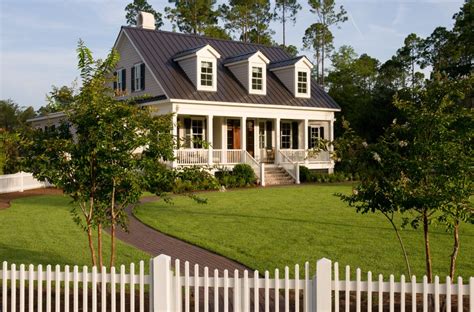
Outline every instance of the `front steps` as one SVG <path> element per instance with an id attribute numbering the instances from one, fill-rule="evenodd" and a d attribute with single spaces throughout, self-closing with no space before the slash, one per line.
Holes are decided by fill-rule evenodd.
<path id="1" fill-rule="evenodd" d="M 286 185 L 295 184 L 295 180 L 282 168 L 277 166 L 278 165 L 265 165 L 264 176 L 265 174 L 265 184 L 266 186 L 273 185 Z"/>

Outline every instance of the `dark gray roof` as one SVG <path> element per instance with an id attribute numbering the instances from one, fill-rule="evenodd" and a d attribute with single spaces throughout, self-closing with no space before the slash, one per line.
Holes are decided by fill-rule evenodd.
<path id="1" fill-rule="evenodd" d="M 248 59 L 251 56 L 256 53 L 258 52 L 256 51 L 251 51 L 253 52 L 248 52 L 238 55 L 226 58 L 223 62 L 224 65 L 227 64 L 233 63 L 244 60 Z"/>
<path id="2" fill-rule="evenodd" d="M 174 59 L 182 57 L 193 54 L 201 49 L 207 45 L 205 44 L 201 44 L 201 45 L 187 49 L 177 53 L 173 58 Z"/>
<path id="3" fill-rule="evenodd" d="M 300 56 L 296 57 L 285 60 L 273 62 L 270 63 L 269 68 L 270 69 L 283 67 L 293 65 L 303 58 L 305 57 L 303 56 Z"/>
<path id="4" fill-rule="evenodd" d="M 336 102 L 313 80 L 311 84 L 311 98 L 295 98 L 271 71 L 267 72 L 267 95 L 251 95 L 223 64 L 222 60 L 237 56 L 255 52 L 259 50 L 273 63 L 287 60 L 291 57 L 281 48 L 198 36 L 165 31 L 149 30 L 126 26 L 121 27 L 127 34 L 159 81 L 169 98 L 193 100 L 264 104 L 340 109 Z M 210 44 L 222 57 L 217 63 L 217 92 L 198 91 L 178 64 L 173 59 L 181 53 Z"/>

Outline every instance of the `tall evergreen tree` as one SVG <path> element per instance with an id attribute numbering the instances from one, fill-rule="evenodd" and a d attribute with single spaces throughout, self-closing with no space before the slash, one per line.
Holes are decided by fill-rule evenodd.
<path id="1" fill-rule="evenodd" d="M 224 26 L 232 33 L 236 34 L 241 41 L 266 44 L 271 44 L 273 31 L 269 28 L 269 24 L 273 17 L 273 13 L 271 12 L 270 1 L 268 0 L 230 0 L 228 4 L 224 4 L 219 7 L 224 21 Z"/>
<path id="2" fill-rule="evenodd" d="M 188 0 L 184 1 L 176 0 L 169 0 L 169 4 L 174 4 L 174 7 L 165 7 L 166 18 L 169 19 L 174 30 L 179 29 L 180 32 L 189 33 L 200 35 L 205 35 L 213 37 L 224 38 L 228 37 L 224 30 L 218 26 L 219 11 L 214 8 L 216 1 L 214 0 Z"/>
<path id="3" fill-rule="evenodd" d="M 155 26 L 158 30 L 163 25 L 162 14 L 153 9 L 153 7 L 145 0 L 134 0 L 125 7 L 126 16 L 126 20 L 128 25 L 136 25 L 136 17 L 140 11 L 147 12 L 153 14 L 155 21 Z"/>
<path id="4" fill-rule="evenodd" d="M 296 20 L 296 16 L 298 12 L 302 9 L 301 5 L 298 2 L 298 0 L 276 0 L 275 5 L 274 16 L 277 21 L 281 21 L 282 25 L 282 37 L 283 41 L 281 45 L 286 46 L 286 22 L 289 21 L 295 24 Z"/>
<path id="5" fill-rule="evenodd" d="M 314 24 L 310 25 L 306 31 L 315 32 L 317 33 L 313 36 L 317 40 L 312 42 L 316 45 L 313 46 L 314 50 L 319 50 L 320 59 L 321 61 L 320 84 L 324 87 L 324 74 L 325 68 L 324 63 L 327 56 L 327 50 L 326 46 L 332 45 L 334 37 L 330 31 L 331 26 L 336 26 L 348 20 L 346 12 L 342 5 L 338 8 L 336 8 L 335 0 L 308 0 L 311 12 L 316 14 L 318 21 Z"/>

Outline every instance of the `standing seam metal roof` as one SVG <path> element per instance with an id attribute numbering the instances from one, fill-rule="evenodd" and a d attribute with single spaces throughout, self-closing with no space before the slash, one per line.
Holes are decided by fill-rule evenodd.
<path id="1" fill-rule="evenodd" d="M 142 29 L 134 27 L 123 26 L 122 28 L 127 34 L 159 81 L 167 95 L 171 98 L 193 100 L 245 103 L 280 105 L 321 108 L 339 110 L 340 108 L 334 100 L 313 80 L 311 84 L 311 98 L 295 98 L 292 94 L 271 71 L 267 71 L 267 95 L 249 95 L 247 90 L 241 85 L 228 68 L 224 67 L 223 60 L 250 53 L 260 50 L 272 63 L 293 60 L 282 48 L 198 36 L 164 31 Z M 221 54 L 221 60 L 217 60 L 217 92 L 203 91 L 198 91 L 177 62 L 173 61 L 176 55 L 206 44 L 210 45 Z"/>

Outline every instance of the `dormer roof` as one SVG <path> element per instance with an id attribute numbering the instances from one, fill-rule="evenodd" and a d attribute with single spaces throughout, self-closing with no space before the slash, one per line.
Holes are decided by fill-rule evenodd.
<path id="1" fill-rule="evenodd" d="M 206 51 L 213 55 L 213 56 L 218 59 L 222 56 L 210 45 L 208 44 L 204 44 L 198 46 L 187 49 L 184 50 L 177 53 L 173 58 L 174 61 L 178 61 L 186 59 L 190 57 L 196 56 L 203 52 L 204 51 Z"/>
<path id="2" fill-rule="evenodd" d="M 299 56 L 292 58 L 275 62 L 273 62 L 269 65 L 269 69 L 272 70 L 276 70 L 285 68 L 291 66 L 305 65 L 306 66 L 311 70 L 314 66 L 309 60 L 306 56 L 302 55 L 304 56 Z"/>
<path id="3" fill-rule="evenodd" d="M 235 65 L 241 62 L 244 62 L 258 59 L 266 64 L 270 64 L 270 60 L 260 51 L 258 50 L 256 51 L 248 52 L 241 54 L 229 57 L 224 60 L 223 63 L 226 66 Z"/>

